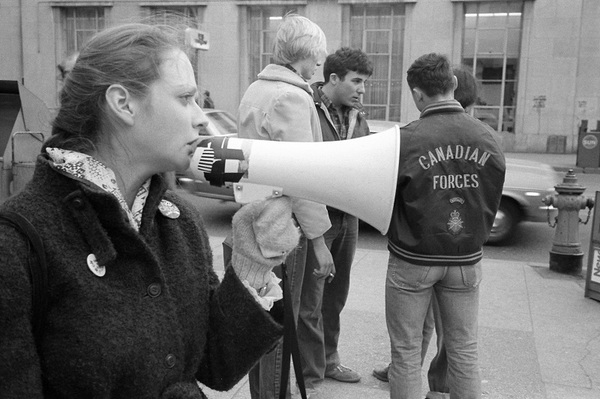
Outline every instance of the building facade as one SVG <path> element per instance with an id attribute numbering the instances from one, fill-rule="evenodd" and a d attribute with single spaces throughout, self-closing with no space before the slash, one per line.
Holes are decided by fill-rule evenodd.
<path id="1" fill-rule="evenodd" d="M 330 52 L 344 45 L 362 48 L 373 60 L 375 71 L 367 83 L 367 91 L 363 99 L 369 118 L 407 122 L 418 118 L 419 114 L 413 103 L 405 80 L 406 72 L 413 60 L 425 53 L 436 52 L 447 54 L 453 63 L 468 65 L 480 83 L 481 94 L 473 111 L 475 116 L 488 123 L 501 134 L 505 150 L 521 152 L 576 152 L 580 122 L 585 119 L 593 129 L 600 119 L 600 0 L 272 0 L 201 1 L 119 0 L 0 0 L 0 81 L 18 81 L 42 101 L 51 112 L 57 108 L 62 75 L 68 67 L 66 60 L 96 32 L 111 25 L 143 19 L 167 23 L 172 12 L 185 15 L 191 27 L 207 33 L 209 50 L 190 49 L 189 54 L 197 73 L 199 91 L 209 90 L 217 107 L 235 114 L 242 95 L 261 69 L 269 63 L 273 34 L 284 14 L 291 11 L 306 16 L 318 24 L 326 34 Z"/>

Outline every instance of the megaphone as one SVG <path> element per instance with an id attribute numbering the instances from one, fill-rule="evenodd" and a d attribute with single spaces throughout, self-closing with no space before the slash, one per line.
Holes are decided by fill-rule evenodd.
<path id="1" fill-rule="evenodd" d="M 233 187 L 236 202 L 241 203 L 283 195 L 306 199 L 333 207 L 355 216 L 379 230 L 383 234 L 387 234 L 393 208 L 397 182 L 400 148 L 400 128 L 395 127 L 376 134 L 350 140 L 322 142 L 285 142 L 219 137 L 213 137 L 202 140 L 192 159 L 190 171 L 194 178 L 208 181 L 214 185 L 221 185 L 227 181 L 234 182 Z"/>

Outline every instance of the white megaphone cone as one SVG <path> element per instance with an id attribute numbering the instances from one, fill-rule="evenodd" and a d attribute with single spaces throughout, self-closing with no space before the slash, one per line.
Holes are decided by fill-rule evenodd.
<path id="1" fill-rule="evenodd" d="M 351 140 L 323 142 L 287 142 L 226 138 L 211 138 L 202 142 L 192 160 L 191 171 L 197 179 L 205 179 L 220 186 L 225 181 L 234 181 L 234 193 L 236 202 L 245 203 L 269 197 L 283 195 L 307 199 L 336 208 L 353 215 L 375 227 L 383 234 L 387 232 L 391 218 L 396 190 L 400 149 L 400 134 L 397 126 L 383 132 Z"/>

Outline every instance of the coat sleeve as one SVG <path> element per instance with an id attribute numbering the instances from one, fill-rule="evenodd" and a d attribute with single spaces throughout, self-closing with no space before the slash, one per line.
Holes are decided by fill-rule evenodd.
<path id="1" fill-rule="evenodd" d="M 278 342 L 283 333 L 283 327 L 270 316 L 254 299 L 240 281 L 231 267 L 227 267 L 223 280 L 212 296 L 210 307 L 210 330 L 204 359 L 196 375 L 197 380 L 214 390 L 225 391 L 230 389 L 245 376 L 258 360 Z"/>
<path id="2" fill-rule="evenodd" d="M 288 91 L 275 98 L 272 108 L 268 111 L 263 120 L 264 129 L 270 133 L 270 139 L 276 141 L 299 142 L 307 142 L 322 141 L 322 132 L 318 123 L 311 123 L 316 116 L 316 110 L 314 102 L 308 93 L 292 91 Z"/>
<path id="3" fill-rule="evenodd" d="M 298 198 L 292 198 L 292 210 L 306 238 L 310 240 L 321 236 L 331 228 L 331 224 L 326 206 L 312 201 Z"/>
<path id="4" fill-rule="evenodd" d="M 0 281 L 0 397 L 5 398 L 43 398 L 40 360 L 38 356 L 32 329 L 32 289 L 29 277 L 27 258 L 29 250 L 25 241 L 14 228 L 4 225 L 0 225 Z"/>
<path id="5" fill-rule="evenodd" d="M 319 124 L 315 124 L 319 131 L 314 132 L 311 122 L 311 115 L 317 112 L 312 98 L 304 93 L 300 95 L 294 92 L 288 92 L 278 98 L 275 105 L 263 123 L 267 124 L 266 128 L 270 131 L 272 140 L 294 142 L 305 142 L 322 141 L 322 135 Z M 325 205 L 302 199 L 293 198 L 293 212 L 307 238 L 312 239 L 323 235 L 331 226 L 327 210 Z"/>

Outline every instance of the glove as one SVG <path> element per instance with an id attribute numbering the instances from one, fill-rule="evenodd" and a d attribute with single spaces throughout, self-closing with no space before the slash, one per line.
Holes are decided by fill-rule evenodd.
<path id="1" fill-rule="evenodd" d="M 286 197 L 282 197 L 252 202 L 244 206 L 233 215 L 232 224 L 233 247 L 232 252 L 232 266 L 241 281 L 246 280 L 250 286 L 258 290 L 266 286 L 271 280 L 272 268 L 283 263 L 290 252 L 297 246 L 300 235 L 299 230 L 294 224 L 290 199 Z"/>

